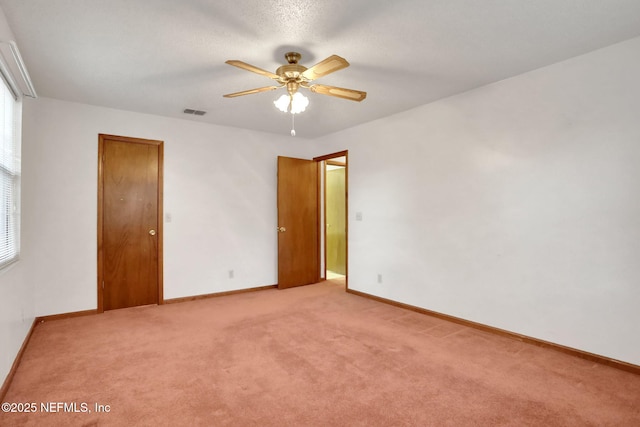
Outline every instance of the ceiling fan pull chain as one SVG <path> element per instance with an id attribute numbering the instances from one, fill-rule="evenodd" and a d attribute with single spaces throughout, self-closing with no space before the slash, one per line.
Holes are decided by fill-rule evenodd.
<path id="1" fill-rule="evenodd" d="M 296 135 L 295 128 L 295 116 L 292 112 L 291 114 L 292 120 L 292 124 L 291 135 L 292 137 Z"/>

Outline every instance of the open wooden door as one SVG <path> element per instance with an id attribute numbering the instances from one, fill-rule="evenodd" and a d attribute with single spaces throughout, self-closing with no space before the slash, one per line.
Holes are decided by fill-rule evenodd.
<path id="1" fill-rule="evenodd" d="M 312 160 L 283 157 L 278 157 L 278 179 L 277 194 L 278 216 L 278 288 L 282 289 L 319 282 L 320 277 L 319 264 L 319 236 L 318 163 Z"/>

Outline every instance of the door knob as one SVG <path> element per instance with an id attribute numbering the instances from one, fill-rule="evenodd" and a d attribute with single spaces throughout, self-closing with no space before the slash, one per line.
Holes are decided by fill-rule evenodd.
<path id="1" fill-rule="evenodd" d="M 286 230 L 286 228 L 284 227 L 277 227 L 278 232 L 285 232 Z"/>
<path id="2" fill-rule="evenodd" d="M 152 229 L 153 230 L 149 230 L 149 234 L 153 236 L 156 234 L 156 231 Z"/>

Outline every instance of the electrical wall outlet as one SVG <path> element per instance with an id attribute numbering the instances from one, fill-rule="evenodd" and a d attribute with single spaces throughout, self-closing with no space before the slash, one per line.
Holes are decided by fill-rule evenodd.
<path id="1" fill-rule="evenodd" d="M 378 283 L 382 283 L 382 274 L 378 274 L 377 277 L 377 281 Z"/>
<path id="2" fill-rule="evenodd" d="M 232 269 L 233 270 L 229 270 L 228 275 L 229 278 L 232 279 L 234 278 L 234 270 Z"/>

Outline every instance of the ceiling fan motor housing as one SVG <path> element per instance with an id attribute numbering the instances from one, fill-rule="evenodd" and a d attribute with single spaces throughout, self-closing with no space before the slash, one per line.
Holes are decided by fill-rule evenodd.
<path id="1" fill-rule="evenodd" d="M 294 52 L 289 52 L 285 54 L 285 58 L 289 63 L 280 67 L 275 71 L 279 78 L 280 83 L 286 84 L 289 95 L 292 96 L 298 91 L 300 84 L 306 80 L 302 75 L 303 72 L 307 70 L 307 67 L 297 64 L 301 57 L 300 53 Z"/>
<path id="2" fill-rule="evenodd" d="M 299 83 L 304 80 L 301 76 L 302 73 L 307 70 L 307 67 L 298 64 L 297 62 L 300 60 L 301 56 L 298 52 L 288 52 L 285 57 L 289 63 L 280 67 L 276 70 L 276 74 L 280 77 L 280 82 L 284 84 L 293 81 Z"/>

